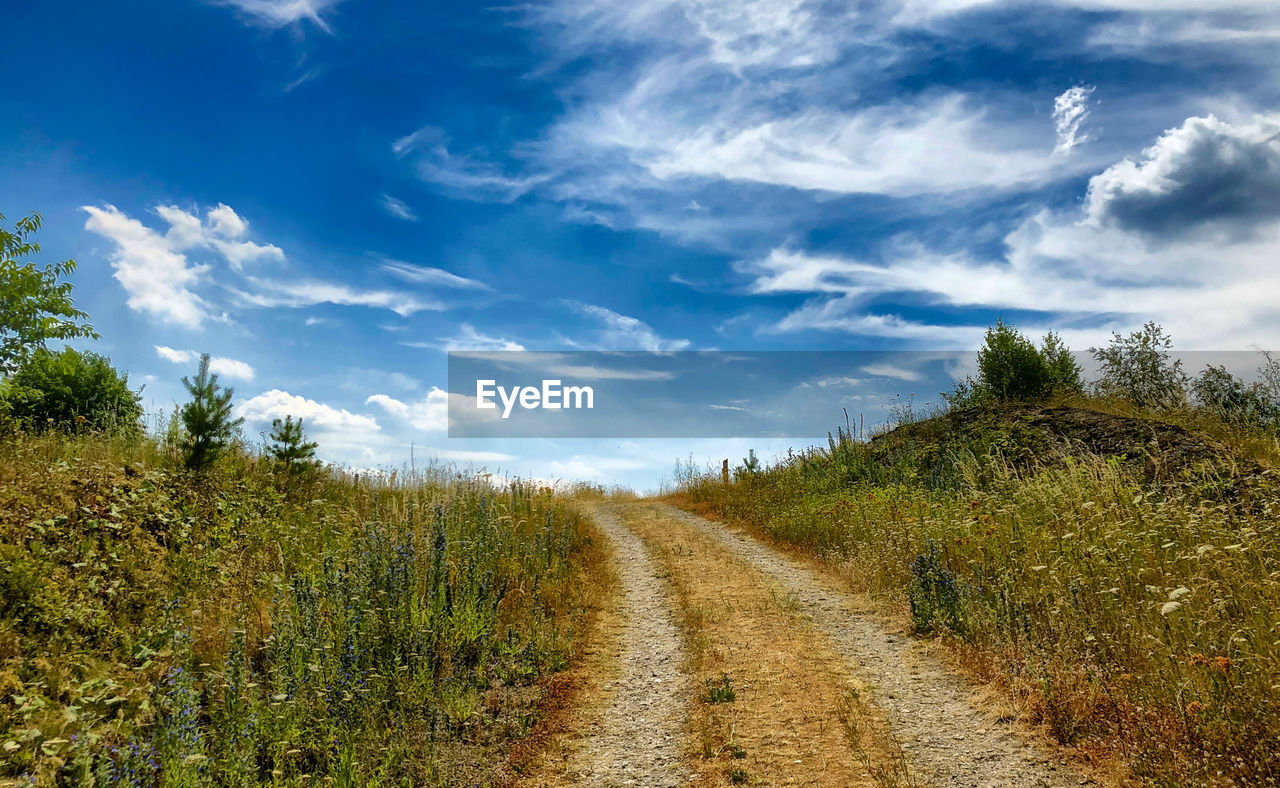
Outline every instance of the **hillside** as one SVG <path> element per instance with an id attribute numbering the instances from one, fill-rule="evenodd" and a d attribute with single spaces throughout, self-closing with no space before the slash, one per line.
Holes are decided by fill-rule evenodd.
<path id="1" fill-rule="evenodd" d="M 1280 642 L 1274 638 L 1280 623 L 1280 488 L 1263 447 L 1275 448 L 1274 439 L 1220 429 L 1211 434 L 1192 422 L 1119 416 L 1088 407 L 1007 406 L 963 409 L 901 427 L 862 443 L 840 433 L 828 443 L 759 472 L 741 471 L 726 485 L 717 474 L 685 478 L 675 500 L 688 508 L 724 520 L 833 567 L 854 590 L 868 593 L 920 635 L 938 638 L 977 680 L 994 683 L 1034 723 L 1081 752 L 1118 762 L 1139 783 L 1255 785 L 1280 778 Z"/>
<path id="2" fill-rule="evenodd" d="M 538 715 L 542 678 L 566 665 L 593 549 L 580 518 L 546 490 L 516 484 L 504 489 L 442 469 L 410 476 L 355 474 L 319 467 L 286 469 L 238 449 L 200 475 L 183 468 L 174 449 L 150 438 L 9 433 L 0 441 L 0 784 L 75 785 L 305 785 L 333 781 L 346 785 L 497 783 L 508 780 L 510 742 L 527 734 Z"/>

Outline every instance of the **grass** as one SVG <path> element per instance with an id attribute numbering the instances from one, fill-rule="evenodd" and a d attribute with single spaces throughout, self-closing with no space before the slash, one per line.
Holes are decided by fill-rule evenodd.
<path id="1" fill-rule="evenodd" d="M 717 473 L 684 474 L 677 501 L 694 510 L 739 523 L 782 544 L 818 554 L 841 566 L 852 585 L 910 611 L 916 632 L 940 635 L 981 677 L 1003 686 L 1061 742 L 1123 757 L 1135 782 L 1163 785 L 1268 785 L 1280 780 L 1280 489 L 1274 475 L 1253 470 L 1247 488 L 1235 483 L 1233 474 L 1256 462 L 1273 468 L 1278 454 L 1274 437 L 1218 430 L 1228 462 L 1171 469 L 1156 479 L 1127 458 L 1090 456 L 1027 463 L 1019 450 L 1027 439 L 1015 423 L 977 421 L 942 437 L 939 424 L 922 425 L 908 445 L 840 439 L 724 484 Z"/>
<path id="2" fill-rule="evenodd" d="M 186 474 L 165 446 L 145 438 L 11 434 L 0 436 L 0 783 L 193 786 L 263 784 L 418 785 L 501 782 L 510 741 L 527 734 L 537 715 L 538 683 L 568 660 L 587 538 L 577 514 L 547 490 L 516 483 L 505 489 L 443 470 L 373 477 L 324 469 L 283 479 L 252 455 L 234 451 L 202 479 Z"/>

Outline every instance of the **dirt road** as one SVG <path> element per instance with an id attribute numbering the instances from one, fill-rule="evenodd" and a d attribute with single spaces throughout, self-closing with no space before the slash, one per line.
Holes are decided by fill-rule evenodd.
<path id="1" fill-rule="evenodd" d="M 662 786 L 696 784 L 937 786 L 941 788 L 1053 788 L 1094 784 L 1086 775 L 1007 717 L 992 712 L 978 700 L 975 690 L 905 634 L 886 631 L 875 619 L 859 613 L 855 601 L 820 574 L 784 554 L 745 535 L 659 502 L 595 504 L 591 514 L 616 548 L 624 592 L 614 644 L 617 677 L 600 685 L 577 746 L 558 782 L 565 784 Z"/>

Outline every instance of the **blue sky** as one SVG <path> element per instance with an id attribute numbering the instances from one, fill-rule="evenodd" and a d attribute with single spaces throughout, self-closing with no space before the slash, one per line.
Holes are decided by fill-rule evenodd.
<path id="1" fill-rule="evenodd" d="M 304 416 L 328 459 L 361 466 L 400 465 L 409 455 L 475 463 L 506 473 L 651 485 L 679 457 L 738 457 L 747 441 L 460 441 L 444 437 L 445 350 L 956 349 L 975 347 L 985 326 L 1002 314 L 1032 333 L 1056 328 L 1078 350 L 1156 318 L 1183 348 L 1229 350 L 1276 345 L 1280 319 L 1280 10 L 1272 0 L 1227 0 L 1212 5 L 1181 0 L 871 0 L 855 3 L 745 0 L 563 0 L 510 6 L 317 0 L 154 1 L 116 4 L 32 3 L 5 9 L 12 35 L 0 55 L 11 84 L 0 96 L 0 209 L 11 221 L 33 209 L 45 214 L 45 257 L 78 259 L 77 298 L 103 336 L 97 347 L 143 384 L 150 408 L 170 408 L 200 351 L 213 353 L 253 434 L 284 413 Z"/>

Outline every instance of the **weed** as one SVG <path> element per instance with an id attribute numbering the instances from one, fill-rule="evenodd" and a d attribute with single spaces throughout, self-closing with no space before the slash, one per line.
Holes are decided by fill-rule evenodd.
<path id="1" fill-rule="evenodd" d="M 748 783 L 750 779 L 749 775 L 743 768 L 735 767 L 728 770 L 728 778 L 730 783 L 736 785 L 744 785 Z"/>
<path id="2" fill-rule="evenodd" d="M 729 677 L 726 673 L 722 673 L 720 679 L 707 678 L 705 682 L 707 689 L 706 701 L 711 704 L 731 703 L 736 700 L 736 694 Z"/>

